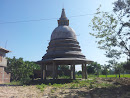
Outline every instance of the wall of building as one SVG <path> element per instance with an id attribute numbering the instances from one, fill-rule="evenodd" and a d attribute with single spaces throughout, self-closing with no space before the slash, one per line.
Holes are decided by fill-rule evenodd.
<path id="1" fill-rule="evenodd" d="M 6 54 L 5 52 L 0 51 L 0 83 L 9 83 L 10 81 L 10 73 L 6 72 L 5 72 L 4 68 L 7 67 L 7 63 Z"/>
<path id="2" fill-rule="evenodd" d="M 4 67 L 0 67 L 0 83 L 9 83 L 10 81 L 10 73 L 6 72 L 5 73 Z"/>
<path id="3" fill-rule="evenodd" d="M 0 52 L 0 66 L 6 67 L 7 65 L 7 60 L 5 56 L 5 53 L 1 51 Z"/>

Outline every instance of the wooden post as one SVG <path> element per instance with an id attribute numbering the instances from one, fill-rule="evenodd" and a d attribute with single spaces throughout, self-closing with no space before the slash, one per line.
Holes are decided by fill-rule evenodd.
<path id="1" fill-rule="evenodd" d="M 73 65 L 73 79 L 75 79 L 75 65 Z"/>
<path id="2" fill-rule="evenodd" d="M 75 79 L 75 65 L 71 65 L 71 79 Z"/>
<path id="3" fill-rule="evenodd" d="M 84 68 L 84 64 L 82 64 L 82 79 L 85 79 Z"/>
<path id="4" fill-rule="evenodd" d="M 53 81 L 55 79 L 56 75 L 56 69 L 55 71 L 56 68 L 54 60 L 53 63 L 53 76 L 52 74 L 53 78 Z"/>
<path id="5" fill-rule="evenodd" d="M 72 68 L 73 70 L 72 66 L 73 68 L 72 64 L 70 69 L 71 71 L 71 79 L 73 79 L 73 73 Z"/>
<path id="6" fill-rule="evenodd" d="M 41 80 L 43 80 L 43 63 L 41 66 Z"/>
<path id="7" fill-rule="evenodd" d="M 43 79 L 46 80 L 46 65 L 44 63 L 43 68 Z"/>
<path id="8" fill-rule="evenodd" d="M 58 65 L 56 65 L 56 80 L 58 77 Z"/>
<path id="9" fill-rule="evenodd" d="M 85 79 L 87 79 L 87 71 L 86 64 L 84 64 L 85 69 L 84 67 L 85 73 Z"/>

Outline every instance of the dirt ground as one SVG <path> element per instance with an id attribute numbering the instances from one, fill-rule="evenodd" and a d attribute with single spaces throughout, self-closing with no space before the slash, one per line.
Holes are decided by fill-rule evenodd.
<path id="1" fill-rule="evenodd" d="M 88 87 L 84 87 L 75 89 L 66 88 L 68 89 L 62 88 L 46 88 L 44 92 L 47 94 L 45 95 L 49 97 L 47 98 L 130 98 L 130 78 L 113 79 L 107 79 L 97 78 L 96 82 L 97 81 L 99 83 L 106 83 L 106 82 L 111 84 L 118 85 L 119 85 L 119 87 L 109 88 L 101 87 L 90 89 Z M 47 89 L 50 89 L 50 92 L 48 92 L 49 90 Z"/>
<path id="2" fill-rule="evenodd" d="M 0 98 L 43 98 L 43 96 L 42 92 L 38 89 L 37 90 L 36 86 L 0 86 Z"/>
<path id="3" fill-rule="evenodd" d="M 116 85 L 120 85 L 119 87 L 113 88 L 102 88 L 98 87 L 98 88 L 89 89 L 86 87 L 78 88 L 74 89 L 66 88 L 55 88 L 51 86 L 47 86 L 44 91 L 40 91 L 40 90 L 36 88 L 36 85 L 30 86 L 13 86 L 1 85 L 0 88 L 0 98 L 130 98 L 130 78 L 113 79 L 102 79 L 98 78 L 97 81 L 99 83 L 107 82 L 112 83 Z"/>

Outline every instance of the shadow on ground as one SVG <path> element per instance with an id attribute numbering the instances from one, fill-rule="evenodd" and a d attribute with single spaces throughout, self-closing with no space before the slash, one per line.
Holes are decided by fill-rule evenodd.
<path id="1" fill-rule="evenodd" d="M 39 79 L 31 81 L 28 85 L 39 85 L 43 83 L 44 84 L 48 85 L 49 83 L 54 84 L 54 83 L 58 84 L 62 84 L 69 83 L 73 82 L 73 79 L 55 79 L 57 80 L 50 79 L 44 80 Z M 80 78 L 79 80 L 81 80 Z"/>

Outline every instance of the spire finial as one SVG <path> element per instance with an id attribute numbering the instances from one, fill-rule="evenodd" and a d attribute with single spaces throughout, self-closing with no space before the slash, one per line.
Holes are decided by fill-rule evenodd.
<path id="1" fill-rule="evenodd" d="M 69 21 L 67 17 L 66 18 L 65 10 L 66 9 L 62 8 L 62 11 L 60 19 L 58 20 L 58 24 L 59 26 L 63 25 L 67 25 L 68 26 L 69 25 Z"/>
<path id="2" fill-rule="evenodd" d="M 67 18 L 65 13 L 65 9 L 63 7 L 62 10 L 61 18 Z"/>

